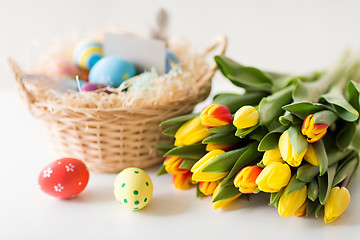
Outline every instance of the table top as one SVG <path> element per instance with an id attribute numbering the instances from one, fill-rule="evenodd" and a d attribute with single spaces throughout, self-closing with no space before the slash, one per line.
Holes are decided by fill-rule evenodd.
<path id="1" fill-rule="evenodd" d="M 106 239 L 143 239 L 147 238 L 156 239 L 207 239 L 246 238 L 254 239 L 268 237 L 268 239 L 336 239 L 353 236 L 360 233 L 360 189 L 356 189 L 360 183 L 360 177 L 355 178 L 350 186 L 351 202 L 347 210 L 338 220 L 331 224 L 325 225 L 322 219 L 299 217 L 284 218 L 279 216 L 275 208 L 268 206 L 269 198 L 266 194 L 259 194 L 253 197 L 248 201 L 239 199 L 227 208 L 214 210 L 211 203 L 211 197 L 196 198 L 196 190 L 181 191 L 173 187 L 170 175 L 155 176 L 159 166 L 145 170 L 149 173 L 154 185 L 154 195 L 148 206 L 140 211 L 130 211 L 122 207 L 115 199 L 113 193 L 113 183 L 117 174 L 107 174 L 91 173 L 89 182 L 86 188 L 78 197 L 67 200 L 60 200 L 44 194 L 38 187 L 37 178 L 42 168 L 50 162 L 56 159 L 51 151 L 46 134 L 38 122 L 30 115 L 25 106 L 20 100 L 15 89 L 0 89 L 0 159 L 1 163 L 0 172 L 0 187 L 1 191 L 0 206 L 0 239 L 98 239 L 102 237 Z M 224 89 L 229 86 L 219 80 L 217 90 Z"/>

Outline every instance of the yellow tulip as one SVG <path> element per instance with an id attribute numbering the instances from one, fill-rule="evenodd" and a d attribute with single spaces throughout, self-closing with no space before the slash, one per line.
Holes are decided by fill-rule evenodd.
<path id="1" fill-rule="evenodd" d="M 314 149 L 313 145 L 310 144 L 307 150 L 305 155 L 304 156 L 305 161 L 306 161 L 311 164 L 315 166 L 319 166 L 319 161 Z"/>
<path id="2" fill-rule="evenodd" d="M 282 194 L 279 201 L 278 210 L 280 216 L 287 217 L 294 215 L 296 211 L 298 211 L 303 205 L 306 201 L 307 197 L 307 189 L 306 184 L 304 187 L 299 190 L 286 194 L 287 187 Z"/>
<path id="3" fill-rule="evenodd" d="M 206 147 L 206 151 L 220 150 L 227 151 L 231 150 L 236 148 L 237 146 L 236 144 L 232 145 L 222 144 L 214 144 L 208 143 Z"/>
<path id="4" fill-rule="evenodd" d="M 295 212 L 293 215 L 299 217 L 303 216 L 306 212 L 307 201 L 305 201 L 303 205 L 297 210 Z"/>
<path id="5" fill-rule="evenodd" d="M 325 223 L 329 223 L 333 221 L 339 217 L 346 209 L 348 206 L 350 202 L 350 194 L 348 190 L 344 187 L 340 188 L 339 187 L 335 187 L 331 189 L 327 202 L 325 204 L 325 209 L 324 207 L 325 212 L 324 219 Z"/>
<path id="6" fill-rule="evenodd" d="M 184 158 L 182 158 L 178 156 L 172 156 L 166 158 L 163 163 L 164 166 L 166 171 L 170 174 L 177 175 L 186 173 L 190 171 L 190 169 L 185 169 L 179 168 L 181 164 L 182 163 Z"/>
<path id="7" fill-rule="evenodd" d="M 282 188 L 287 185 L 291 177 L 291 171 L 289 166 L 285 163 L 277 162 L 273 162 L 264 168 L 257 178 L 255 182 L 258 186 L 258 187 L 261 191 L 266 192 L 272 193 L 273 192 L 277 192 Z"/>
<path id="8" fill-rule="evenodd" d="M 218 187 L 219 182 L 206 182 L 203 181 L 199 182 L 199 188 L 200 192 L 204 193 L 203 194 L 207 196 L 213 194 L 215 189 L 216 189 L 217 185 Z"/>
<path id="9" fill-rule="evenodd" d="M 217 202 L 213 202 L 213 205 L 214 209 L 222 208 L 228 206 L 228 205 L 239 197 L 240 197 L 241 193 L 238 194 L 228 199 L 216 201 Z M 216 195 L 220 189 L 220 187 L 221 183 L 220 182 L 214 191 L 212 199 L 214 199 Z"/>
<path id="10" fill-rule="evenodd" d="M 217 181 L 224 177 L 228 174 L 228 172 L 222 173 L 202 172 L 203 169 L 219 155 L 225 153 L 223 150 L 214 150 L 210 152 L 209 152 L 194 164 L 195 165 L 191 168 L 191 172 L 193 172 L 192 180 L 195 181 L 203 181 L 210 182 Z"/>
<path id="11" fill-rule="evenodd" d="M 250 106 L 243 106 L 235 113 L 234 118 L 233 125 L 239 129 L 242 129 L 252 127 L 259 123 L 259 113 L 254 107 Z"/>
<path id="12" fill-rule="evenodd" d="M 270 163 L 275 162 L 285 162 L 282 158 L 279 147 L 275 147 L 277 148 L 271 150 L 265 151 L 265 152 L 263 156 L 262 161 L 265 166 L 268 166 Z"/>
<path id="13" fill-rule="evenodd" d="M 174 144 L 175 146 L 190 145 L 201 141 L 212 134 L 207 131 L 207 130 L 201 123 L 200 119 L 200 115 L 188 121 L 181 126 L 177 131 L 175 135 L 175 139 L 176 139 Z"/>
<path id="14" fill-rule="evenodd" d="M 300 165 L 305 154 L 307 149 L 300 153 L 297 153 L 293 147 L 292 146 L 289 138 L 288 131 L 286 131 L 280 136 L 279 143 L 279 147 L 282 158 L 291 166 L 296 167 Z"/>

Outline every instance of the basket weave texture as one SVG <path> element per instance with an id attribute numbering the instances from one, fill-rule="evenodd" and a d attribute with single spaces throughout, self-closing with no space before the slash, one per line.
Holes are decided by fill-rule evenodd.
<path id="1" fill-rule="evenodd" d="M 173 117 L 192 112 L 195 105 L 207 98 L 211 89 L 211 79 L 216 70 L 216 65 L 212 64 L 204 74 L 193 82 L 192 89 L 187 96 L 166 103 L 130 108 L 123 107 L 110 109 L 74 108 L 64 106 L 54 107 L 42 100 L 37 100 L 25 86 L 23 80 L 24 75 L 19 67 L 13 60 L 9 60 L 9 65 L 15 77 L 19 93 L 32 115 L 39 120 L 48 132 L 55 151 L 59 157 L 72 157 L 77 158 L 85 162 L 91 171 L 113 173 L 118 172 L 127 167 L 136 167 L 145 168 L 156 164 L 162 161 L 162 154 L 152 147 L 168 141 L 167 137 L 161 134 L 162 128 L 158 125 L 163 121 Z M 219 36 L 206 50 L 203 55 L 209 55 L 214 49 L 218 49 L 218 54 L 224 54 L 228 42 L 224 36 Z"/>

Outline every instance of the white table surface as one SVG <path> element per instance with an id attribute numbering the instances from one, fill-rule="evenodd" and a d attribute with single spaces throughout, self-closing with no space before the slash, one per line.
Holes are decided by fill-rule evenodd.
<path id="1" fill-rule="evenodd" d="M 56 160 L 51 150 L 43 129 L 29 113 L 20 100 L 15 89 L 0 89 L 0 192 L 0 239 L 188 239 L 263 239 L 346 239 L 357 239 L 360 232 L 360 177 L 355 178 L 350 187 L 351 202 L 347 210 L 338 220 L 331 224 L 325 225 L 322 219 L 299 217 L 284 218 L 279 216 L 275 208 L 268 206 L 268 196 L 260 194 L 255 196 L 248 202 L 244 200 L 238 200 L 226 209 L 214 210 L 211 203 L 211 197 L 200 199 L 195 197 L 195 189 L 184 191 L 173 188 L 171 175 L 156 176 L 158 166 L 150 169 L 146 169 L 152 179 L 154 186 L 154 193 L 153 198 L 147 207 L 140 211 L 130 211 L 122 207 L 115 199 L 113 195 L 113 184 L 116 174 L 105 174 L 91 173 L 87 188 L 77 197 L 69 200 L 60 200 L 44 194 L 38 187 L 37 178 L 41 170 L 47 163 Z M 232 87 L 222 81 L 215 81 L 216 89 L 220 91 Z"/>

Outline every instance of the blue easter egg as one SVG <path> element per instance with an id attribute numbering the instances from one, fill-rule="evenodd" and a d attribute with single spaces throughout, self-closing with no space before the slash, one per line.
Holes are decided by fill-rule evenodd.
<path id="1" fill-rule="evenodd" d="M 174 55 L 174 53 L 169 50 L 166 50 L 166 73 L 167 73 L 174 67 L 178 66 L 180 62 L 178 58 Z"/>
<path id="2" fill-rule="evenodd" d="M 136 70 L 135 65 L 119 57 L 115 56 L 106 56 L 97 62 L 91 69 L 89 73 L 89 82 L 94 83 L 107 85 L 116 88 L 120 86 L 122 82 L 123 82 L 127 79 L 132 77 L 136 75 Z"/>
<path id="3" fill-rule="evenodd" d="M 102 58 L 103 54 L 103 48 L 101 43 L 96 41 L 88 40 L 89 41 L 84 41 L 79 44 L 76 48 L 74 52 L 74 60 L 76 64 L 77 65 L 84 69 L 90 69 Z"/>

